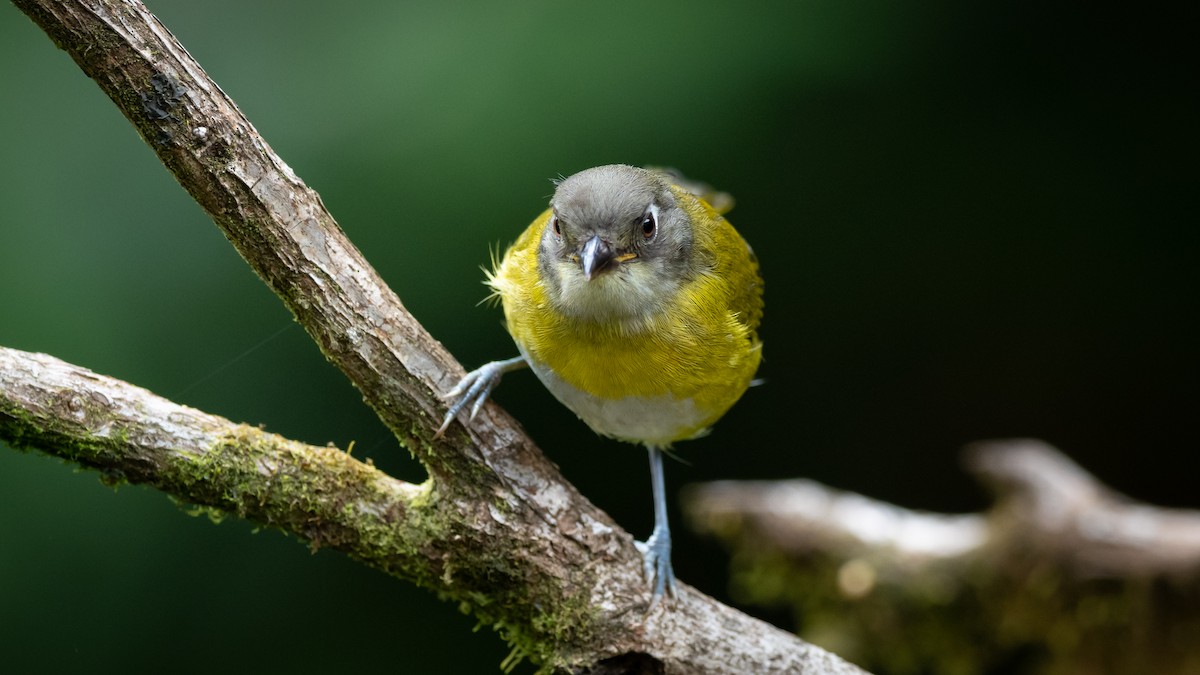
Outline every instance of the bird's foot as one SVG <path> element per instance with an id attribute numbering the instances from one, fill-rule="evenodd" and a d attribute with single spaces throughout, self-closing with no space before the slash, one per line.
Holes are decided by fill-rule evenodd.
<path id="1" fill-rule="evenodd" d="M 469 404 L 471 406 L 468 421 L 473 420 L 486 400 L 498 384 L 505 373 L 525 365 L 523 356 L 507 360 L 490 362 L 466 374 L 454 388 L 445 394 L 444 398 L 452 403 L 434 437 L 440 438 L 458 413 Z"/>
<path id="2" fill-rule="evenodd" d="M 671 562 L 671 544 L 669 532 L 662 528 L 656 527 L 647 541 L 634 543 L 643 555 L 643 570 L 647 583 L 653 583 L 653 591 L 650 609 L 654 608 L 665 593 L 674 598 L 677 593 L 675 578 Z"/>

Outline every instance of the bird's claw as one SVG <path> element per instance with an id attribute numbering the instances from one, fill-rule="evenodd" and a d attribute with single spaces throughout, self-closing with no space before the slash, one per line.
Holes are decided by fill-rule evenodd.
<path id="1" fill-rule="evenodd" d="M 468 421 L 473 420 L 491 393 L 499 383 L 504 373 L 512 369 L 512 361 L 495 361 L 486 364 L 466 374 L 455 387 L 445 394 L 444 398 L 452 403 L 434 437 L 439 439 L 460 411 L 470 403 L 470 411 Z"/>
<path id="2" fill-rule="evenodd" d="M 665 535 L 656 527 L 650 537 L 644 542 L 635 542 L 636 546 L 643 556 L 643 571 L 646 582 L 654 584 L 650 609 L 654 608 L 666 592 L 673 599 L 677 594 L 676 582 L 670 556 L 671 544 L 669 535 Z"/>

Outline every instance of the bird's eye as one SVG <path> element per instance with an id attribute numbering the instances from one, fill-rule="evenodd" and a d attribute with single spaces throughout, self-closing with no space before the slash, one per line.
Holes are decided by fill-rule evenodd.
<path id="1" fill-rule="evenodd" d="M 551 221 L 552 230 L 555 236 L 561 238 L 562 234 L 561 227 L 558 216 L 553 215 Z"/>
<path id="2" fill-rule="evenodd" d="M 654 210 L 650 210 L 642 217 L 641 224 L 641 229 L 644 238 L 648 240 L 655 236 L 657 229 L 657 218 Z"/>

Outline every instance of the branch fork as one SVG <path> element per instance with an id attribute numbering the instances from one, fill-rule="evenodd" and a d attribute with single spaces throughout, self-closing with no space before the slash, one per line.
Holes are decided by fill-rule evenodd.
<path id="1" fill-rule="evenodd" d="M 465 372 L 446 350 L 421 327 L 342 232 L 319 198 L 272 150 L 234 104 L 145 6 L 135 0 L 14 0 L 109 96 L 180 183 L 210 215 L 253 270 L 280 297 L 330 361 L 346 374 L 380 418 L 427 469 L 431 478 L 420 486 L 393 479 L 333 448 L 309 446 L 179 405 L 131 385 L 43 355 L 0 348 L 0 439 L 68 459 L 121 480 L 150 484 L 185 501 L 284 529 L 317 546 L 333 547 L 394 576 L 414 581 L 471 607 L 482 621 L 501 627 L 520 651 L 553 669 L 622 672 L 652 666 L 668 673 L 854 673 L 860 670 L 786 633 L 716 602 L 684 584 L 676 598 L 647 613 L 650 596 L 632 538 L 570 485 L 507 414 L 488 403 L 470 427 L 452 424 L 443 438 L 435 435 L 445 406 L 440 398 Z"/>

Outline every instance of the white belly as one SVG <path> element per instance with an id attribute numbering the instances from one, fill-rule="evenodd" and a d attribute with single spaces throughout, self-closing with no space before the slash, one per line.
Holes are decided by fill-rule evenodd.
<path id="1" fill-rule="evenodd" d="M 577 388 L 565 381 L 544 364 L 531 359 L 522 349 L 522 353 L 536 375 L 557 399 L 571 410 L 595 432 L 610 437 L 657 447 L 664 447 L 674 440 L 681 440 L 680 435 L 701 425 L 705 418 L 691 399 L 678 399 L 668 394 L 652 397 L 629 397 L 618 399 L 602 399 Z M 707 430 L 703 429 L 687 437 L 696 437 L 704 434 Z"/>

